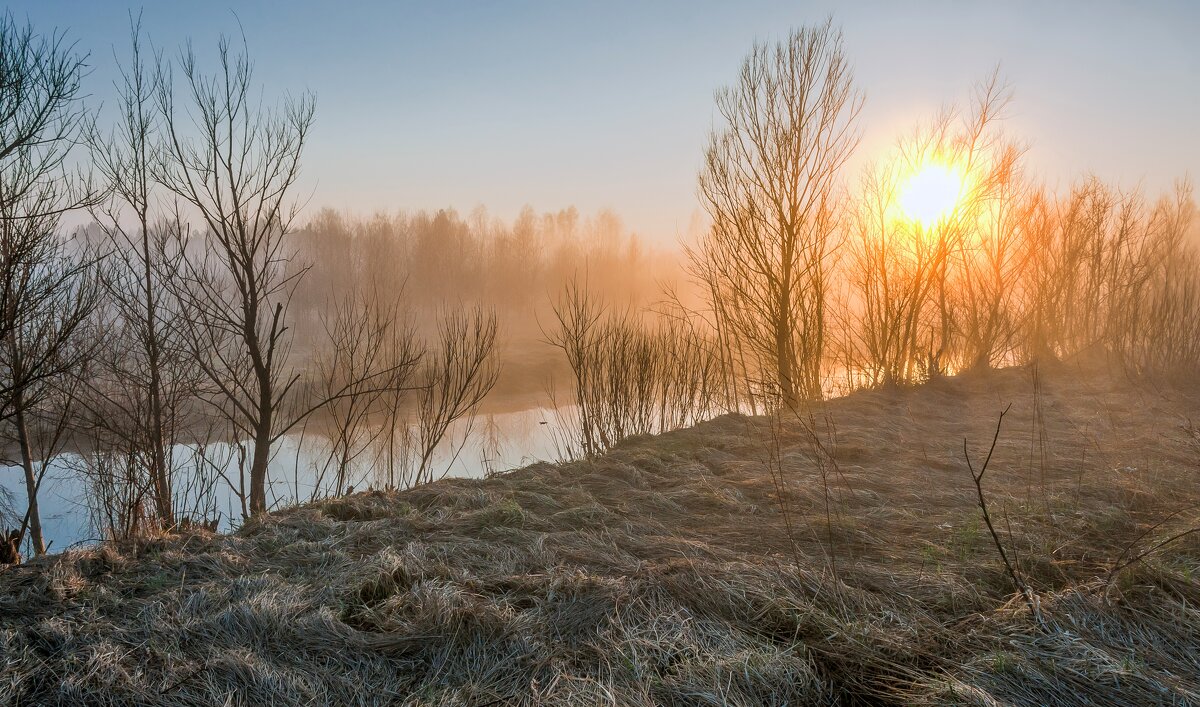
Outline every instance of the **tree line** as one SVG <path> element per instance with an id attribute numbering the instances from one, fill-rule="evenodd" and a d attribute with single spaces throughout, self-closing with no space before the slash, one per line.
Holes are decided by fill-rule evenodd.
<path id="1" fill-rule="evenodd" d="M 316 325 L 327 301 L 359 283 L 387 283 L 392 287 L 404 286 L 405 302 L 415 315 L 431 312 L 446 302 L 486 302 L 495 308 L 511 334 L 539 335 L 532 312 L 549 313 L 547 294 L 557 292 L 578 273 L 585 272 L 593 287 L 632 303 L 648 304 L 659 297 L 659 283 L 679 277 L 678 260 L 672 253 L 660 251 L 626 228 L 615 213 L 605 210 L 586 216 L 573 207 L 541 213 L 526 205 L 510 222 L 493 216 L 481 206 L 464 216 L 452 209 L 374 214 L 365 218 L 327 208 L 318 211 L 291 236 L 298 255 L 293 266 L 307 271 L 291 302 L 299 328 Z"/>

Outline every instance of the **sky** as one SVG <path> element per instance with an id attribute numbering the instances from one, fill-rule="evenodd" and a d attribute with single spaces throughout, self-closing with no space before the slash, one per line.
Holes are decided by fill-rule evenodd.
<path id="1" fill-rule="evenodd" d="M 700 212 L 695 183 L 708 133 L 715 126 L 714 90 L 730 82 L 751 45 L 830 16 L 842 27 L 857 86 L 865 93 L 861 145 L 846 177 L 851 182 L 866 161 L 883 158 L 896 137 L 929 118 L 943 105 L 968 99 L 972 85 L 998 67 L 1015 92 L 1004 130 L 1029 145 L 1028 166 L 1056 189 L 1087 173 L 1155 195 L 1184 175 L 1200 176 L 1200 1 L 985 2 L 933 0 L 899 2 L 613 1 L 408 2 L 302 0 L 230 3 L 175 0 L 132 5 L 106 0 L 15 0 L 8 8 L 41 31 L 61 30 L 91 56 L 87 87 L 93 105 L 112 100 L 115 58 L 128 53 L 129 15 L 141 11 L 146 34 L 170 56 L 190 39 L 203 59 L 210 58 L 221 34 L 245 35 L 266 100 L 310 90 L 317 99 L 316 121 L 304 162 L 301 192 L 309 210 L 329 206 L 365 215 L 381 210 L 456 208 L 463 214 L 482 204 L 494 215 L 510 219 L 526 204 L 540 211 L 575 206 L 586 213 L 609 207 L 639 234 L 666 245 L 682 237 Z"/>

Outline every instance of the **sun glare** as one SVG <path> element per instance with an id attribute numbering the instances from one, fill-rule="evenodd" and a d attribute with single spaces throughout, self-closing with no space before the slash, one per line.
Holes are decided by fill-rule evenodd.
<path id="1" fill-rule="evenodd" d="M 960 171 L 950 166 L 941 164 L 926 164 L 917 169 L 901 184 L 897 197 L 897 202 L 904 217 L 928 228 L 950 215 L 957 206 L 963 190 L 963 177 Z"/>

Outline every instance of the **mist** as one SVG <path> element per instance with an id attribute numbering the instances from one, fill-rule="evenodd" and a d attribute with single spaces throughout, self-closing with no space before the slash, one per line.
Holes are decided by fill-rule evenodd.
<path id="1" fill-rule="evenodd" d="M 747 43 L 738 62 L 711 74 L 711 129 L 694 146 L 694 218 L 672 238 L 629 226 L 618 207 L 413 204 L 318 203 L 308 185 L 324 100 L 297 81 L 264 80 L 245 33 L 165 49 L 132 13 L 112 87 L 90 94 L 88 51 L 72 35 L 4 12 L 0 25 L 0 181 L 0 645 L 0 702 L 376 703 L 382 695 L 423 704 L 959 703 L 1096 703 L 1200 700 L 1190 617 L 1200 596 L 1196 405 L 1200 395 L 1200 221 L 1190 176 L 1159 174 L 1143 189 L 1067 164 L 1050 173 L 1021 121 L 1021 86 L 996 63 L 880 141 L 871 95 L 896 88 L 861 79 L 851 25 L 820 18 Z M 531 181 L 528 204 L 547 201 Z"/>

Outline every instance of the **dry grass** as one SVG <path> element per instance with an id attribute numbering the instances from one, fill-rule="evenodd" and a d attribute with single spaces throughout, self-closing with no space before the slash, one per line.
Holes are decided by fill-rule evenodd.
<path id="1" fill-rule="evenodd" d="M 19 704 L 741 704 L 884 703 L 907 704 L 1200 704 L 1200 545 L 1192 535 L 1149 556 L 1105 585 L 1107 570 L 1132 540 L 1170 513 L 1198 502 L 1196 430 L 1188 419 L 1200 397 L 1195 388 L 1043 370 L 1037 400 L 1027 369 L 950 378 L 918 389 L 863 392 L 829 403 L 814 416 L 836 464 L 828 516 L 812 450 L 799 425 L 732 416 L 657 437 L 632 438 L 596 461 L 531 467 L 489 480 L 448 480 L 400 493 L 366 493 L 274 514 L 230 536 L 197 533 L 64 553 L 0 573 L 0 694 Z M 989 442 L 997 413 L 1012 402 L 985 487 L 998 530 L 1040 602 L 1041 626 L 1014 594 L 980 519 L 961 449 L 964 436 L 979 450 Z M 796 542 L 788 537 L 764 451 L 773 436 L 778 441 Z M 1196 511 L 1181 512 L 1138 543 L 1145 548 L 1197 521 Z"/>

